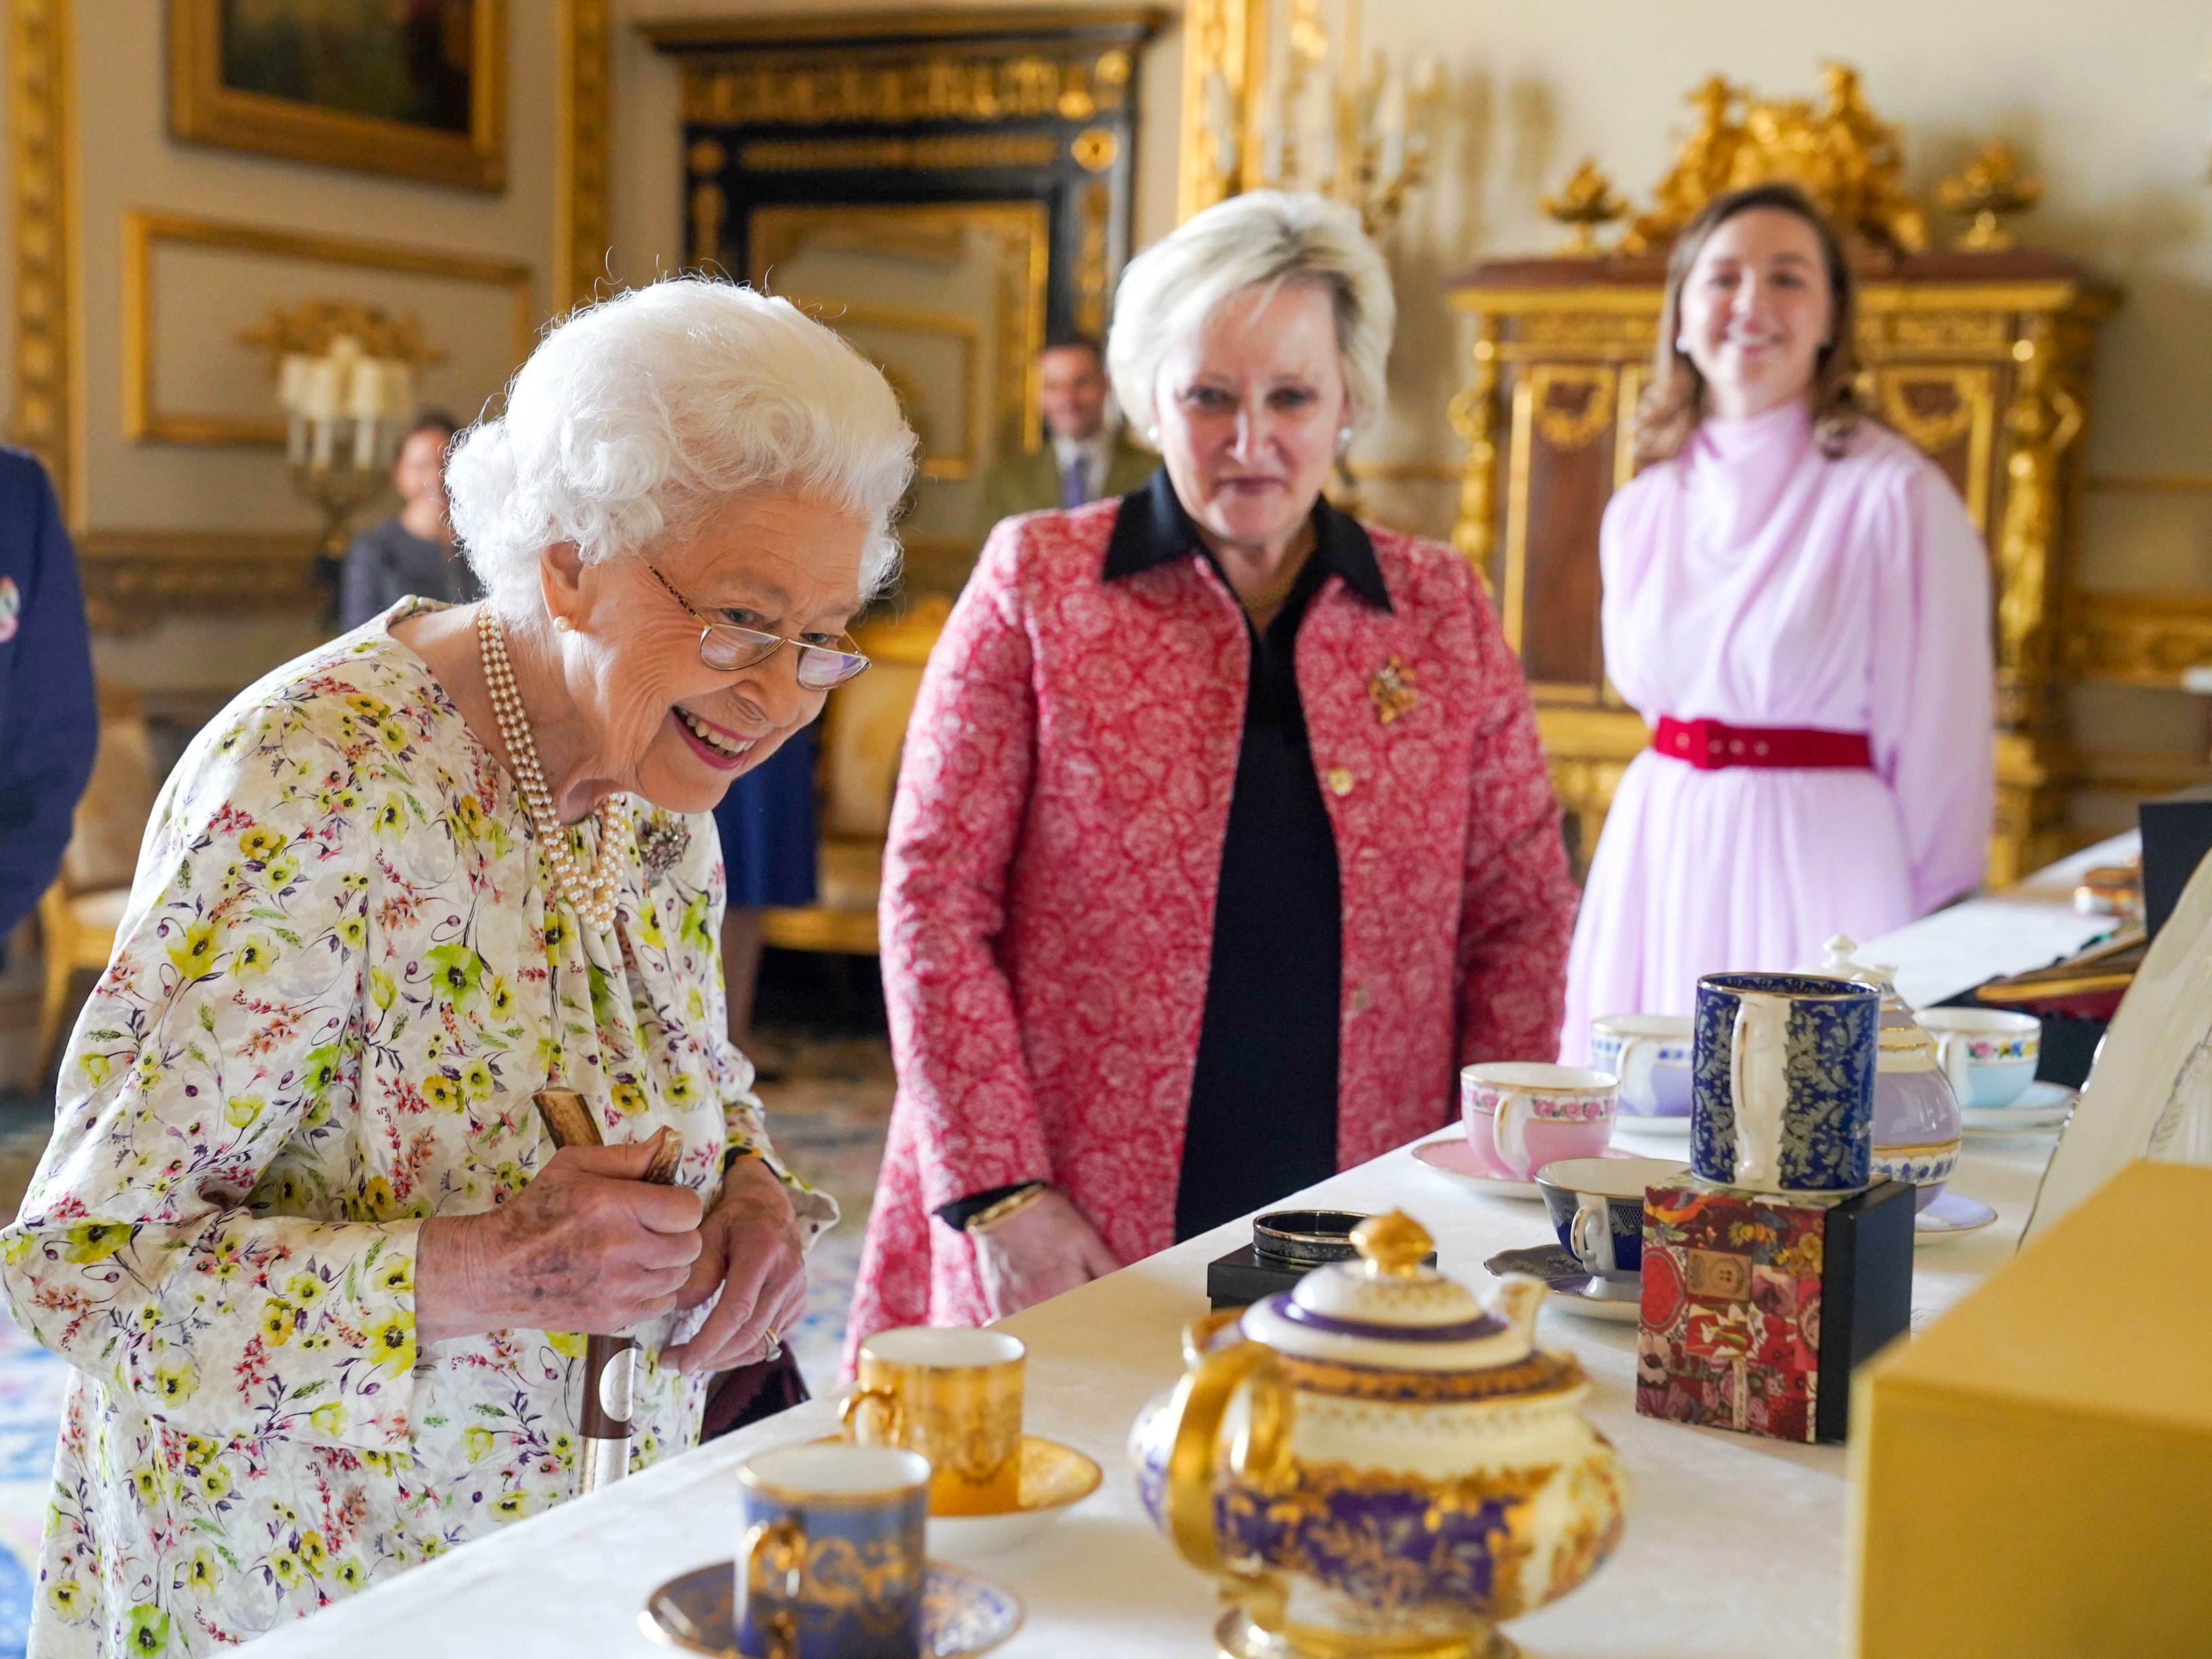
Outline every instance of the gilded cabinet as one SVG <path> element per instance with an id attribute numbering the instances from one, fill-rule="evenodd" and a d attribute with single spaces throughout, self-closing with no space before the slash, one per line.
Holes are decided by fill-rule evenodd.
<path id="1" fill-rule="evenodd" d="M 1933 458 L 1955 484 L 1987 544 L 1992 562 L 1996 673 L 1998 808 L 1987 878 L 2000 885 L 2063 852 L 2067 792 L 2074 769 L 2064 706 L 2070 599 L 2069 575 L 2095 328 L 2118 295 L 2056 256 L 2033 252 L 1925 253 L 1899 259 L 1862 280 L 1857 338 L 1866 405 Z M 1450 412 L 1467 451 L 1454 542 L 1486 575 L 1534 690 L 1553 775 L 1585 862 L 1621 774 L 1646 741 L 1644 726 L 1607 684 L 1600 628 L 1599 526 L 1610 493 L 1633 475 L 1633 415 L 1646 385 L 1662 296 L 1662 264 L 1654 257 L 1493 260 L 1453 286 L 1454 304 L 1473 320 L 1470 374 Z"/>

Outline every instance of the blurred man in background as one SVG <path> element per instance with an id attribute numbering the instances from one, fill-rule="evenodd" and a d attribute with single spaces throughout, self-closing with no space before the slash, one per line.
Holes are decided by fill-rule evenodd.
<path id="1" fill-rule="evenodd" d="M 1042 349 L 1037 360 L 1040 404 L 1048 441 L 1034 453 L 1018 453 L 999 461 L 986 477 L 975 533 L 978 547 L 1001 518 L 1034 511 L 1072 508 L 1102 497 L 1123 495 L 1143 483 L 1158 466 L 1157 458 L 1127 441 L 1118 411 L 1113 410 L 1102 349 L 1097 342 L 1081 336 L 1057 337 Z"/>

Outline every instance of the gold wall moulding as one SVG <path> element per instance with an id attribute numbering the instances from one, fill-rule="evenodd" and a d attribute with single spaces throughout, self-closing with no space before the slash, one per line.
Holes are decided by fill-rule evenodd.
<path id="1" fill-rule="evenodd" d="M 2087 592 L 2078 595 L 2073 655 L 2078 673 L 2088 679 L 2157 689 L 2178 689 L 2185 670 L 2212 665 L 2212 593 L 2166 592 Z"/>
<path id="2" fill-rule="evenodd" d="M 971 477 L 987 441 L 987 401 L 980 374 L 981 322 L 957 313 L 785 293 L 782 296 L 802 311 L 841 332 L 850 326 L 882 333 L 934 336 L 954 342 L 961 356 L 963 399 L 955 422 L 957 447 L 946 444 L 941 436 L 931 443 L 927 430 L 919 471 L 923 478 L 956 480 Z M 894 362 L 878 363 L 908 410 L 908 420 L 927 428 L 937 424 L 929 421 L 925 392 L 913 375 Z"/>
<path id="3" fill-rule="evenodd" d="M 34 454 L 46 467 L 68 518 L 82 519 L 82 482 L 71 467 L 74 417 L 82 404 L 74 390 L 72 181 L 74 144 L 70 0 L 9 0 L 7 42 L 9 125 L 12 151 L 14 258 L 15 294 L 15 404 L 9 428 L 13 441 Z"/>
<path id="4" fill-rule="evenodd" d="M 2212 495 L 2212 474 L 2185 474 L 2160 475 L 2145 474 L 2142 475 L 2091 475 L 2084 486 L 2092 493 L 2146 495 Z"/>
<path id="5" fill-rule="evenodd" d="M 921 137 L 755 140 L 739 146 L 739 165 L 747 172 L 793 172 L 875 169 L 957 170 L 1050 167 L 1060 158 L 1060 141 L 1051 134 L 986 135 L 957 134 Z M 719 159 L 712 167 L 696 170 L 710 173 L 721 170 Z"/>
<path id="6" fill-rule="evenodd" d="M 767 205 L 754 209 L 748 222 L 749 280 L 757 287 L 768 287 L 772 272 L 810 241 L 822 237 L 841 246 L 882 250 L 910 247 L 918 256 L 954 262 L 963 254 L 970 231 L 988 235 L 994 249 L 995 382 L 988 419 L 997 422 L 999 455 L 1034 448 L 1042 441 L 1034 359 L 1045 337 L 1049 250 L 1048 210 L 1042 201 L 821 205 Z"/>
<path id="7" fill-rule="evenodd" d="M 176 613 L 290 613 L 309 617 L 319 615 L 326 600 L 315 575 L 315 538 L 312 533 L 288 534 L 118 530 L 86 532 L 77 538 L 77 550 L 88 620 L 96 632 L 123 635 L 148 632 Z"/>
<path id="8" fill-rule="evenodd" d="M 136 441 L 197 444 L 240 443 L 282 445 L 284 426 L 277 413 L 253 416 L 162 410 L 155 393 L 160 323 L 155 297 L 155 253 L 161 244 L 185 245 L 361 269 L 424 276 L 507 289 L 511 294 L 513 362 L 520 364 L 533 344 L 535 315 L 531 270 L 524 264 L 389 244 L 289 232 L 136 208 L 125 212 L 124 222 L 124 422 L 125 435 Z"/>
<path id="9" fill-rule="evenodd" d="M 356 170 L 388 173 L 444 185 L 495 192 L 505 186 L 505 0 L 473 0 L 468 9 L 468 131 L 450 131 L 415 120 L 368 114 L 238 88 L 225 82 L 223 29 L 234 23 L 223 0 L 167 0 L 170 131 L 179 139 Z"/>
<path id="10" fill-rule="evenodd" d="M 555 228 L 550 301 L 556 317 L 597 297 L 602 283 L 608 283 L 611 71 L 609 0 L 557 0 L 556 32 Z"/>

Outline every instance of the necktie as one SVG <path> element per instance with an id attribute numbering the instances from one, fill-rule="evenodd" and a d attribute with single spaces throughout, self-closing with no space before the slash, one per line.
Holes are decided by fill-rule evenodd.
<path id="1" fill-rule="evenodd" d="M 1062 474 L 1062 504 L 1064 508 L 1072 510 L 1085 504 L 1089 498 L 1086 477 L 1086 458 L 1079 453 L 1073 457 Z"/>

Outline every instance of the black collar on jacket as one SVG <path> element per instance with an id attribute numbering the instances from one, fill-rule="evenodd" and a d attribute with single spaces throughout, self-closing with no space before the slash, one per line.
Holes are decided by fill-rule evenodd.
<path id="1" fill-rule="evenodd" d="M 1122 497 L 1108 544 L 1101 578 L 1111 582 L 1182 558 L 1206 556 L 1194 524 L 1175 494 L 1166 470 L 1163 467 L 1141 488 Z M 1326 571 L 1341 577 L 1352 590 L 1371 606 L 1389 613 L 1394 610 L 1370 537 L 1357 521 L 1333 507 L 1325 497 L 1318 497 L 1312 513 L 1315 561 Z"/>

